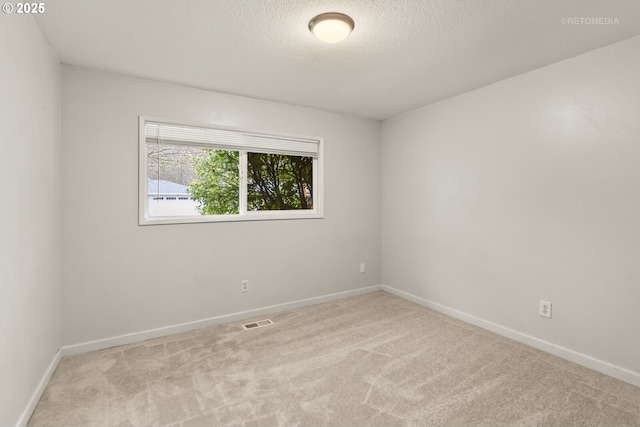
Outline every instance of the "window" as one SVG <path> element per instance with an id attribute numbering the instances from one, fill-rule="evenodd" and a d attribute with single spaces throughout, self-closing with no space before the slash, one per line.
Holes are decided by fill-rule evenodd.
<path id="1" fill-rule="evenodd" d="M 140 225 L 155 224 L 275 219 L 322 218 L 322 140 L 318 138 L 305 138 L 178 123 L 140 117 L 139 220 Z"/>

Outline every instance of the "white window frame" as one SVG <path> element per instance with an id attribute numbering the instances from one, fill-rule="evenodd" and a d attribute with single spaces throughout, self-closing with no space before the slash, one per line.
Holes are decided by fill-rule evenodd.
<path id="1" fill-rule="evenodd" d="M 139 225 L 178 224 L 220 222 L 252 221 L 261 220 L 280 220 L 324 218 L 324 185 L 323 172 L 324 168 L 323 157 L 323 138 L 294 135 L 286 135 L 200 123 L 188 122 L 148 116 L 139 116 Z M 253 151 L 237 147 L 229 148 L 221 148 L 239 151 L 240 155 L 239 196 L 239 214 L 219 215 L 184 216 L 148 217 L 147 148 L 146 123 L 158 123 L 166 125 L 184 126 L 210 129 L 214 131 L 229 131 L 269 139 L 287 141 L 301 141 L 317 143 L 317 155 L 313 157 L 313 209 L 291 210 L 247 211 L 247 153 Z M 207 143 L 200 142 L 192 146 L 206 147 Z M 210 144 L 212 148 L 220 148 L 220 145 Z"/>

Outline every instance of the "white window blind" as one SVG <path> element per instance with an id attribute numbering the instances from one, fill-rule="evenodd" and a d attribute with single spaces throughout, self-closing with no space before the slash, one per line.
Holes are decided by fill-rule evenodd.
<path id="1" fill-rule="evenodd" d="M 145 137 L 147 143 L 167 143 L 172 144 L 197 145 L 227 150 L 240 150 L 258 153 L 284 154 L 297 156 L 318 157 L 319 147 L 319 140 L 295 138 L 273 135 L 200 127 L 151 122 L 145 122 Z"/>

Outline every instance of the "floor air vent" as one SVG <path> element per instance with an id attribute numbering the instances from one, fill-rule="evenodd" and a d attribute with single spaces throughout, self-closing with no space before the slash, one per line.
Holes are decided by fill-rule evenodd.
<path id="1" fill-rule="evenodd" d="M 244 324 L 243 327 L 245 330 L 253 329 L 266 326 L 272 325 L 273 323 L 271 320 L 267 319 L 263 320 L 262 320 L 250 323 Z"/>

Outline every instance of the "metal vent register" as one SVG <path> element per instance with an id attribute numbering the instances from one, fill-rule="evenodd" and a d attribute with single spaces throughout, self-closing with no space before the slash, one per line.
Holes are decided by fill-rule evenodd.
<path id="1" fill-rule="evenodd" d="M 266 326 L 272 325 L 274 323 L 269 319 L 266 319 L 246 324 L 244 324 L 243 327 L 246 330 L 253 329 Z"/>

